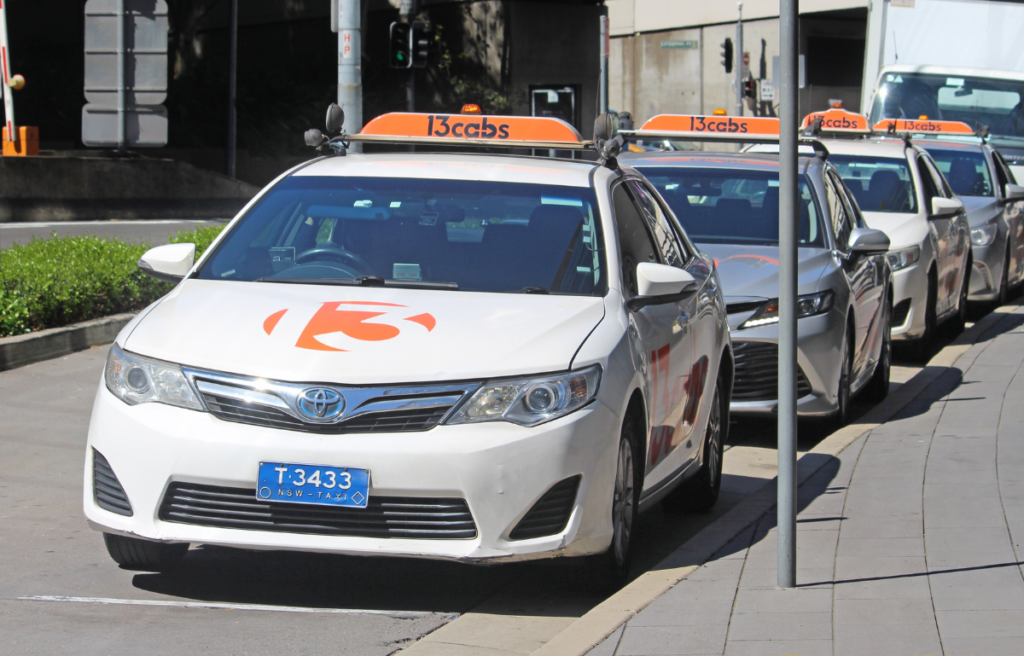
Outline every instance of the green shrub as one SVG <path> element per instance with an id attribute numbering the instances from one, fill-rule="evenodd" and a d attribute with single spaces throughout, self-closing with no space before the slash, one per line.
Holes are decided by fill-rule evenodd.
<path id="1" fill-rule="evenodd" d="M 15 335 L 124 312 L 137 311 L 169 291 L 172 286 L 155 280 L 138 269 L 136 262 L 150 246 L 91 236 L 54 238 L 34 239 L 27 244 L 14 246 L 0 250 L 0 337 Z M 171 238 L 172 242 L 196 242 L 198 254 L 205 250 L 220 231 L 220 225 L 179 232 Z"/>

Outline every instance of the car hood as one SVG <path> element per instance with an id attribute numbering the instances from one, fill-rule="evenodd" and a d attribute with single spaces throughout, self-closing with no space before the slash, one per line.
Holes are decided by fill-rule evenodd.
<path id="1" fill-rule="evenodd" d="M 959 196 L 964 204 L 967 214 L 969 223 L 972 227 L 984 224 L 999 216 L 1002 210 L 995 197 L 964 196 Z"/>
<path id="2" fill-rule="evenodd" d="M 890 238 L 890 250 L 896 250 L 922 244 L 929 233 L 929 226 L 927 221 L 918 214 L 879 212 L 863 212 L 864 219 L 867 226 L 873 229 L 882 230 Z"/>
<path id="3" fill-rule="evenodd" d="M 199 368 L 284 381 L 347 384 L 387 384 L 469 379 L 567 370 L 578 348 L 604 316 L 604 299 L 596 297 L 490 293 L 197 280 L 186 280 L 155 306 L 125 338 L 123 348 L 136 354 Z"/>
<path id="4" fill-rule="evenodd" d="M 729 302 L 733 302 L 732 297 L 776 298 L 779 294 L 779 251 L 778 247 L 712 244 L 697 244 L 700 249 L 714 258 L 724 294 Z M 835 266 L 830 250 L 818 248 L 799 248 L 798 253 L 799 261 L 798 288 L 800 295 L 817 291 L 817 282 L 829 266 Z"/>

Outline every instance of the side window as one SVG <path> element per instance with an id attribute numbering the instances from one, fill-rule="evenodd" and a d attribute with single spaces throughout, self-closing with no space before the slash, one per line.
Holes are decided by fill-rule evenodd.
<path id="1" fill-rule="evenodd" d="M 947 198 L 953 198 L 955 195 L 948 183 L 935 164 L 929 157 L 925 156 L 922 159 L 932 178 L 936 189 L 940 189 L 940 195 Z"/>
<path id="2" fill-rule="evenodd" d="M 636 180 L 630 180 L 628 184 L 645 216 L 665 262 L 682 269 L 688 259 L 685 249 L 681 243 L 669 217 L 651 192 L 640 182 Z"/>
<path id="3" fill-rule="evenodd" d="M 827 198 L 829 209 L 829 216 L 836 241 L 837 250 L 844 252 L 848 250 L 848 241 L 852 226 L 852 220 L 844 205 L 843 196 L 833 174 L 829 171 L 825 177 Z"/>
<path id="4" fill-rule="evenodd" d="M 925 210 L 930 212 L 931 203 L 932 197 L 941 196 L 932 175 L 928 169 L 923 157 L 918 157 L 918 163 L 919 175 L 921 182 Z"/>
<path id="5" fill-rule="evenodd" d="M 993 158 L 995 165 L 996 172 L 1000 187 L 1003 191 L 1003 195 L 1005 195 L 1005 184 L 1017 184 L 1013 173 L 999 151 L 992 151 Z"/>
<path id="6" fill-rule="evenodd" d="M 833 179 L 840 194 L 843 205 L 850 220 L 851 228 L 865 227 L 865 223 L 853 193 L 838 174 L 832 173 Z"/>
<path id="7" fill-rule="evenodd" d="M 648 231 L 645 220 L 627 192 L 625 184 L 619 184 L 613 188 L 612 199 L 618 236 L 623 279 L 627 295 L 631 297 L 638 295 L 636 276 L 636 267 L 641 262 L 658 262 L 659 258 Z"/>

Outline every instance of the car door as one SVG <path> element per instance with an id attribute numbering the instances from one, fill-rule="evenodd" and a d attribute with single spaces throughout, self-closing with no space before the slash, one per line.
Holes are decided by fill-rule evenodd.
<path id="1" fill-rule="evenodd" d="M 646 180 L 633 180 L 628 183 L 656 237 L 657 244 L 666 263 L 686 270 L 696 279 L 698 291 L 680 303 L 680 316 L 686 320 L 685 334 L 689 339 L 690 365 L 683 379 L 680 415 L 673 429 L 673 453 L 668 466 L 682 465 L 698 455 L 700 447 L 695 431 L 701 424 L 702 411 L 706 410 L 714 386 L 707 383 L 712 366 L 718 364 L 710 359 L 716 355 L 718 321 L 712 305 L 714 290 L 708 289 L 706 283 L 712 280 L 710 268 L 697 257 L 681 236 L 678 226 L 660 197 Z"/>
<path id="2" fill-rule="evenodd" d="M 961 286 L 967 283 L 965 272 L 970 254 L 970 228 L 965 209 L 960 211 L 950 219 L 947 254 L 949 258 L 949 269 L 947 273 L 951 292 L 950 301 L 950 310 L 954 309 L 959 298 Z M 925 155 L 925 162 L 941 193 L 944 198 L 953 199 L 958 198 L 939 168 L 930 155 Z"/>
<path id="3" fill-rule="evenodd" d="M 671 457 L 683 438 L 677 427 L 681 425 L 685 377 L 691 364 L 690 323 L 682 302 L 650 305 L 629 314 L 629 321 L 639 336 L 646 366 L 644 370 L 649 430 L 647 438 L 644 489 L 656 486 L 674 472 L 673 464 L 680 456 Z M 638 294 L 636 272 L 637 265 L 644 262 L 667 263 L 659 248 L 649 222 L 625 180 L 614 185 L 611 192 L 623 278 L 623 291 L 627 301 Z"/>
<path id="4" fill-rule="evenodd" d="M 954 219 L 949 217 L 941 218 L 933 218 L 931 213 L 932 199 L 936 197 L 946 197 L 942 190 L 942 179 L 923 152 L 917 152 L 917 163 L 923 198 L 922 210 L 928 218 L 929 227 L 934 239 L 935 249 L 937 281 L 936 300 L 936 316 L 942 317 L 956 304 L 956 282 L 955 275 L 957 267 L 953 263 L 955 250 Z"/>
<path id="5" fill-rule="evenodd" d="M 1010 285 L 1018 283 L 1024 274 L 1024 213 L 1024 201 L 1007 201 L 1006 184 L 1017 184 L 1012 172 L 999 152 L 991 149 L 990 153 L 997 183 L 996 194 L 1002 207 L 1002 219 L 1006 222 L 1009 257 L 1007 280 Z"/>
<path id="6" fill-rule="evenodd" d="M 855 333 L 853 341 L 853 355 L 852 382 L 856 381 L 868 364 L 870 356 L 869 341 L 878 307 L 877 262 L 874 258 L 859 256 L 849 251 L 849 238 L 853 228 L 857 226 L 857 218 L 846 195 L 846 188 L 834 170 L 830 168 L 825 171 L 826 192 L 829 216 L 835 241 L 835 247 L 850 286 L 851 296 L 853 300 Z"/>

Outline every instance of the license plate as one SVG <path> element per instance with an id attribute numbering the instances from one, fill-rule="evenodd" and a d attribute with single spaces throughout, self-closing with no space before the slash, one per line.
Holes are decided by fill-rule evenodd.
<path id="1" fill-rule="evenodd" d="M 369 471 L 365 469 L 271 462 L 260 462 L 256 498 L 262 501 L 365 508 L 368 501 Z"/>

